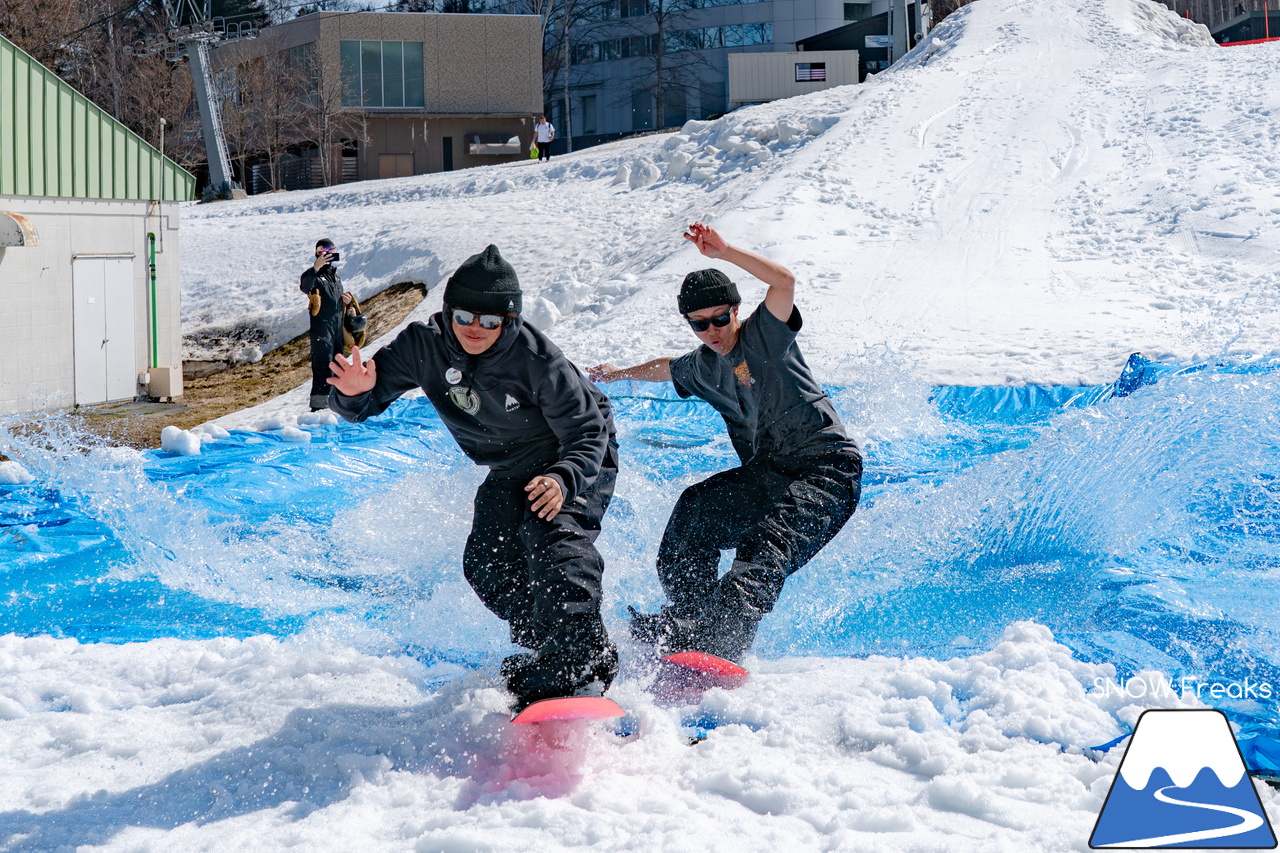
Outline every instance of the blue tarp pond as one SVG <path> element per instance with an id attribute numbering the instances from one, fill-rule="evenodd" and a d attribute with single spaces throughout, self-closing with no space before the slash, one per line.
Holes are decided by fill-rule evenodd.
<path id="1" fill-rule="evenodd" d="M 845 387 L 828 389 L 867 455 L 863 504 L 838 538 L 790 582 L 755 646 L 760 655 L 963 655 L 990 644 L 1012 620 L 1036 619 L 1085 660 L 1114 663 L 1121 683 L 1144 670 L 1159 670 L 1173 683 L 1269 684 L 1272 700 L 1233 694 L 1210 700 L 1251 735 L 1280 730 L 1274 702 L 1280 690 L 1280 361 L 1266 360 L 1164 366 L 1134 357 L 1116 384 L 1092 387 Z M 480 471 L 461 456 L 428 403 L 408 398 L 368 424 L 309 427 L 311 442 L 288 442 L 278 433 L 234 432 L 191 457 L 99 447 L 86 451 L 56 420 L 36 439 L 0 432 L 6 451 L 36 475 L 35 483 L 0 487 L 0 633 L 42 634 L 108 642 L 255 634 L 331 636 L 365 649 L 477 667 L 508 651 L 502 626 L 471 596 L 458 567 Z M 719 419 L 707 405 L 678 399 L 669 386 L 622 383 L 607 388 L 614 401 L 625 467 L 599 544 L 606 559 L 606 619 L 620 628 L 626 605 L 656 606 L 661 596 L 651 567 L 667 514 L 683 486 L 736 462 Z M 1252 767 L 1276 771 L 1280 744 L 1245 740 Z"/>

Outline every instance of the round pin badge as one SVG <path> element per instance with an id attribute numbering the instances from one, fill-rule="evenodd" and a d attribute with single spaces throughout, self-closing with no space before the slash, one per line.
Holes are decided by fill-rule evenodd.
<path id="1" fill-rule="evenodd" d="M 445 376 L 448 383 L 452 385 L 456 385 L 462 380 L 462 374 L 460 370 L 451 367 L 446 371 Z"/>

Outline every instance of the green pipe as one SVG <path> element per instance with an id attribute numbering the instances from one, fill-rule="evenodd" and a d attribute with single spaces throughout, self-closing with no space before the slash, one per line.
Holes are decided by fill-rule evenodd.
<path id="1" fill-rule="evenodd" d="M 151 360 L 150 367 L 154 368 L 158 366 L 157 300 L 156 295 L 156 235 L 149 231 L 148 236 L 150 251 L 150 261 L 149 266 L 150 284 L 151 320 L 150 328 L 151 346 Z"/>

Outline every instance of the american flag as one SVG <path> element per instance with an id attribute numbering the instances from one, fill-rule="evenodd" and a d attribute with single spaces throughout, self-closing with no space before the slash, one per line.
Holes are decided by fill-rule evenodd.
<path id="1" fill-rule="evenodd" d="M 809 82 L 826 81 L 826 76 L 825 63 L 797 63 L 795 67 L 795 78 L 796 82 Z"/>

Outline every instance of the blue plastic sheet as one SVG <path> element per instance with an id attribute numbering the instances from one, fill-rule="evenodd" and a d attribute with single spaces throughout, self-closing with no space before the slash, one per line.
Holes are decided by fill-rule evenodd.
<path id="1" fill-rule="evenodd" d="M 961 654 L 988 646 L 1015 619 L 1039 620 L 1083 659 L 1114 664 L 1120 678 L 1151 667 L 1178 679 L 1266 681 L 1280 688 L 1280 459 L 1280 363 L 1265 359 L 1182 365 L 1159 364 L 1135 355 L 1115 384 L 1095 386 L 952 387 L 905 389 L 926 403 L 883 434 L 866 433 L 863 503 L 843 533 L 791 581 L 758 638 L 757 651 L 767 655 Z M 189 458 L 154 451 L 124 459 L 119 452 L 82 452 L 75 437 L 9 438 L 5 447 L 37 476 L 33 484 L 0 487 L 0 631 L 116 642 L 154 638 L 325 632 L 368 648 L 475 666 L 508 649 L 501 627 L 471 596 L 458 570 L 474 489 L 482 474 L 461 455 L 428 403 L 405 399 L 368 424 L 313 427 L 309 444 L 289 443 L 277 433 L 236 432 Z M 628 604 L 655 607 L 662 599 L 651 567 L 665 520 L 681 488 L 737 461 L 718 415 L 703 403 L 678 398 L 669 386 L 621 383 L 611 386 L 623 457 L 622 477 L 599 544 L 606 558 L 606 619 L 619 625 Z M 829 388 L 838 410 L 854 429 L 876 420 L 874 388 Z M 1274 708 L 1245 699 L 1221 703 L 1250 735 L 1276 733 Z M 1255 767 L 1275 753 L 1254 738 Z"/>

